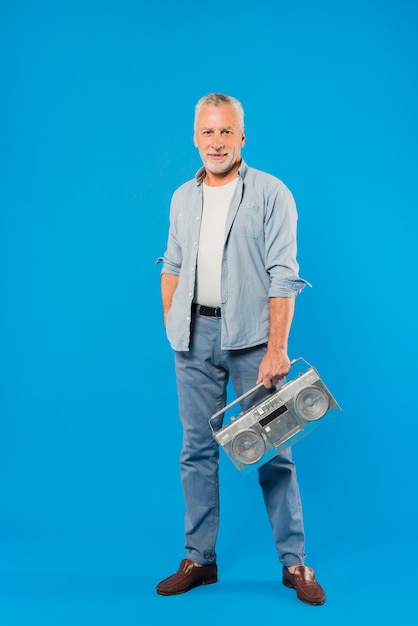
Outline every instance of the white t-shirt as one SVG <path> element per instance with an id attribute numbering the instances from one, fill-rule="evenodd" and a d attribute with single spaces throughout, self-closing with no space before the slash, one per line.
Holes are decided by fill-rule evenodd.
<path id="1" fill-rule="evenodd" d="M 198 304 L 216 307 L 221 306 L 221 295 L 220 290 L 222 258 L 225 240 L 225 228 L 227 213 L 239 178 L 219 187 L 214 187 L 203 184 L 203 210 L 201 224 L 197 265 L 196 295 L 195 300 Z"/>

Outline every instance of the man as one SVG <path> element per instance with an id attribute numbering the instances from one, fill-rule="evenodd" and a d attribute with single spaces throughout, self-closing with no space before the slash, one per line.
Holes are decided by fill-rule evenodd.
<path id="1" fill-rule="evenodd" d="M 180 416 L 183 428 L 183 444 L 180 461 L 182 486 L 186 503 L 185 538 L 186 557 L 181 563 L 178 571 L 157 585 L 157 594 L 166 595 L 184 593 L 196 586 L 217 582 L 216 545 L 219 518 L 218 466 L 219 450 L 208 423 L 211 416 L 226 405 L 226 385 L 230 378 L 238 397 L 261 381 L 266 395 L 274 386 L 281 385 L 290 368 L 287 346 L 296 296 L 306 284 L 298 275 L 296 256 L 296 209 L 292 195 L 282 182 L 270 175 L 247 166 L 240 157 L 245 141 L 243 108 L 236 99 L 222 94 L 209 94 L 196 103 L 194 141 L 204 165 L 194 179 L 184 184 L 173 195 L 170 214 L 170 228 L 161 279 L 162 301 L 167 335 L 174 352 Z M 257 470 L 280 562 L 283 566 L 283 585 L 295 589 L 299 599 L 311 605 L 324 604 L 325 595 L 312 569 L 305 566 L 304 532 L 299 491 L 291 450 L 287 449 Z M 244 410 L 257 399 L 252 397 L 241 404 Z"/>

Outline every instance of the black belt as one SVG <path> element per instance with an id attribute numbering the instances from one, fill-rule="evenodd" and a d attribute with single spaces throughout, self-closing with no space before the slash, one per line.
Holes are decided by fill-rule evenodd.
<path id="1" fill-rule="evenodd" d="M 205 316 L 221 317 L 221 308 L 219 307 L 209 307 L 204 305 L 194 304 L 193 303 L 192 310 L 196 313 Z"/>

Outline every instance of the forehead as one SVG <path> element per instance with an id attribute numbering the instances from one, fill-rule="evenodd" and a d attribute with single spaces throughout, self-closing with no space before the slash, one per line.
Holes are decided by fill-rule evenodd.
<path id="1" fill-rule="evenodd" d="M 235 128 L 240 126 L 239 117 L 233 105 L 226 103 L 222 103 L 218 105 L 204 105 L 199 112 L 196 121 L 196 126 L 200 128 L 234 127 Z"/>

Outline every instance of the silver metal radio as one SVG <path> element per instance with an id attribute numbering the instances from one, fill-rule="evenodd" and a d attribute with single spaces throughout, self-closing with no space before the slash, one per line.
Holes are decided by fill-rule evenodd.
<path id="1" fill-rule="evenodd" d="M 231 417 L 229 423 L 216 430 L 214 425 L 222 423 L 221 416 L 236 404 L 263 387 L 263 382 L 257 385 L 213 415 L 209 421 L 214 437 L 241 473 L 246 475 L 273 458 L 284 449 L 309 434 L 327 419 L 341 410 L 335 399 L 321 379 L 316 369 L 308 364 L 303 358 L 292 360 L 292 375 L 295 364 L 300 371 L 295 378 L 286 383 L 280 388 L 235 417 Z"/>

